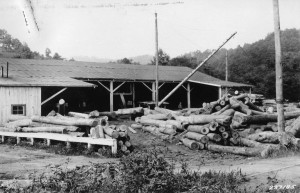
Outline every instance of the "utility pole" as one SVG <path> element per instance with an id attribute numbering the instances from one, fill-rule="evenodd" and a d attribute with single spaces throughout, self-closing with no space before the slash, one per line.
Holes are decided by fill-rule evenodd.
<path id="1" fill-rule="evenodd" d="M 226 62 L 225 60 L 226 64 L 225 75 L 225 81 L 228 81 L 228 52 L 226 49 L 226 60 L 225 58 Z M 228 88 L 226 86 L 226 94 L 228 92 Z"/>
<path id="2" fill-rule="evenodd" d="M 158 86 L 159 88 L 158 83 L 159 76 L 158 73 L 158 65 L 159 61 L 158 52 L 158 34 L 157 19 L 157 13 L 155 13 L 155 37 L 156 53 L 156 89 L 155 94 L 156 92 L 155 103 L 156 107 L 158 106 L 158 102 L 159 100 L 158 95 L 159 97 L 158 91 L 159 90 Z"/>
<path id="3" fill-rule="evenodd" d="M 276 77 L 276 101 L 277 105 L 278 121 L 278 132 L 282 133 L 283 132 L 285 131 L 285 121 L 284 117 L 283 100 L 283 86 L 282 81 L 283 83 L 282 72 L 281 53 L 280 29 L 279 9 L 279 5 L 278 0 L 273 0 L 274 23 L 274 32 L 275 48 L 275 52 L 276 56 L 275 57 Z"/>

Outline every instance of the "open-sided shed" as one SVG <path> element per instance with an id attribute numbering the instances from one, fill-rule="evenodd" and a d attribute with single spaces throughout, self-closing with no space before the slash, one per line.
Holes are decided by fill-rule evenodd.
<path id="1" fill-rule="evenodd" d="M 73 61 L 49 60 L 10 59 L 2 58 L 0 64 L 3 68 L 2 75 L 0 78 L 0 95 L 1 99 L 0 106 L 0 112 L 1 122 L 5 121 L 8 115 L 13 114 L 25 114 L 29 116 L 35 114 L 44 114 L 56 107 L 58 99 L 62 98 L 67 102 L 69 110 L 75 110 L 86 111 L 94 109 L 105 111 L 112 111 L 125 105 L 134 107 L 143 101 L 154 101 L 155 95 L 155 66 L 147 65 L 138 65 L 107 63 L 98 63 Z M 187 82 L 168 99 L 169 104 L 169 108 L 176 108 L 180 102 L 183 107 L 200 107 L 201 102 L 214 100 L 220 96 L 226 87 L 242 88 L 247 89 L 252 87 L 249 85 L 224 81 L 197 71 Z M 159 66 L 159 98 L 161 99 L 193 70 L 187 67 Z"/>

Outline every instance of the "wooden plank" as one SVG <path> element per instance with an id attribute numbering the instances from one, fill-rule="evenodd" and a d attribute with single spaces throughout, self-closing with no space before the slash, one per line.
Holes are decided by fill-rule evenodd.
<path id="1" fill-rule="evenodd" d="M 10 132 L 0 132 L 1 137 L 6 136 L 14 137 L 29 138 L 34 138 L 45 139 L 61 141 L 69 142 L 88 143 L 96 145 L 106 145 L 110 146 L 114 145 L 114 140 L 116 139 L 104 139 L 102 138 L 96 139 L 85 137 L 74 137 L 66 134 L 44 133 L 28 133 Z"/>

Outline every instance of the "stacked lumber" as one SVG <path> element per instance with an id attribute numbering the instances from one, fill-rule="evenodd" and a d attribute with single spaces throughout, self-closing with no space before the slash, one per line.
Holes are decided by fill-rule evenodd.
<path id="1" fill-rule="evenodd" d="M 138 123 L 131 126 L 134 128 L 138 128 L 164 139 L 171 141 L 177 139 L 184 145 L 193 150 L 197 150 L 206 149 L 212 151 L 230 153 L 251 156 L 260 156 L 265 157 L 273 151 L 277 151 L 281 145 L 300 147 L 300 132 L 300 111 L 290 111 L 285 113 L 286 125 L 286 132 L 282 134 L 278 133 L 277 123 L 277 114 L 265 112 L 263 107 L 258 107 L 252 103 L 248 94 L 241 94 L 236 96 L 232 96 L 225 94 L 219 100 L 208 103 L 203 103 L 202 108 L 193 108 L 176 111 L 156 107 L 154 110 L 144 110 L 144 116 L 138 117 L 134 120 Z"/>

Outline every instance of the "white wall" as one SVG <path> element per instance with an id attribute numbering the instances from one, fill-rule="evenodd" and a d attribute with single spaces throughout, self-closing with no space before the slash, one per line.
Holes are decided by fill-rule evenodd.
<path id="1" fill-rule="evenodd" d="M 39 115 L 41 115 L 41 88 L 39 87 L 0 87 L 0 123 L 4 123 L 11 114 L 11 105 L 14 104 L 25 104 L 26 106 L 26 116 Z"/>

